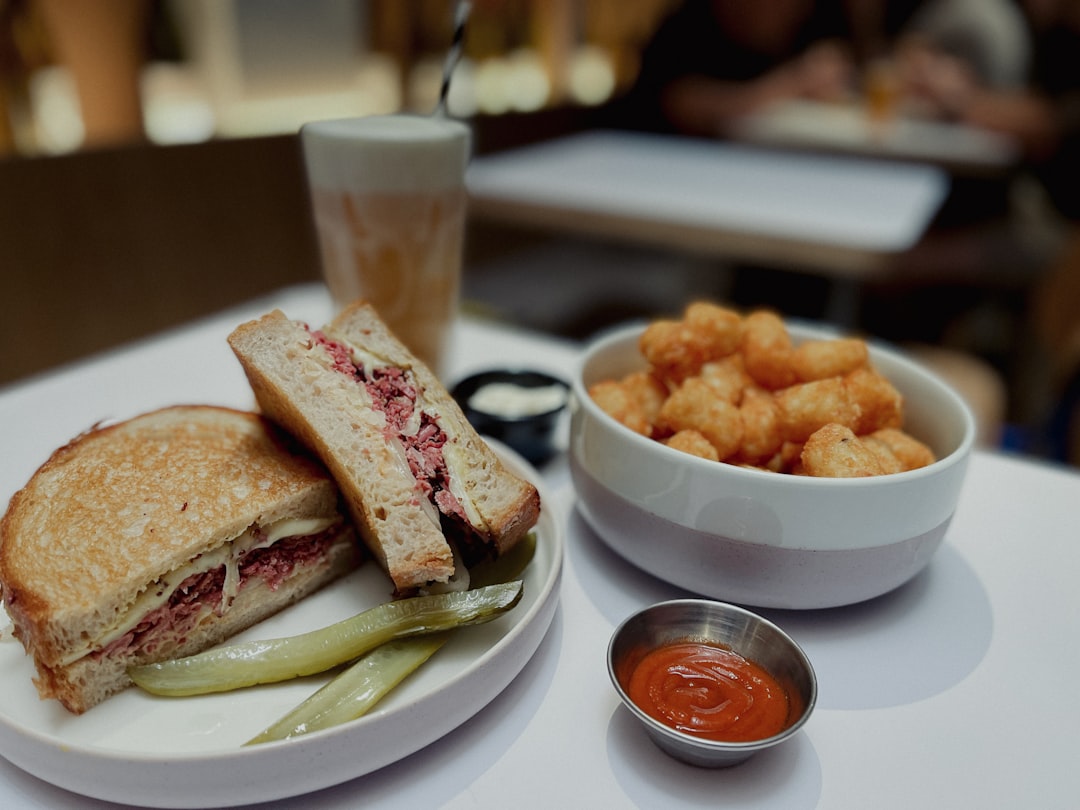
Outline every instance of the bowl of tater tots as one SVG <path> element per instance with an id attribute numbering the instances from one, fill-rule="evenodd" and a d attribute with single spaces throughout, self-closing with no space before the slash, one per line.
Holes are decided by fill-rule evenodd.
<path id="1" fill-rule="evenodd" d="M 746 605 L 796 609 L 828 608 L 868 600 L 902 585 L 924 569 L 941 544 L 959 498 L 976 431 L 974 417 L 959 395 L 940 378 L 893 348 L 819 326 L 789 322 L 770 310 L 742 311 L 698 300 L 675 317 L 617 328 L 595 339 L 586 350 L 575 380 L 571 419 L 570 464 L 582 516 L 607 545 L 641 569 L 697 594 Z"/>

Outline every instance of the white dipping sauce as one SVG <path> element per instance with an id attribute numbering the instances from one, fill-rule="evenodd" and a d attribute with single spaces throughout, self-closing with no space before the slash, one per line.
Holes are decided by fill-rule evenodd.
<path id="1" fill-rule="evenodd" d="M 554 411 L 566 404 L 568 396 L 566 389 L 560 385 L 529 387 L 508 383 L 490 383 L 478 389 L 468 400 L 468 406 L 477 411 L 507 418 L 520 418 Z"/>

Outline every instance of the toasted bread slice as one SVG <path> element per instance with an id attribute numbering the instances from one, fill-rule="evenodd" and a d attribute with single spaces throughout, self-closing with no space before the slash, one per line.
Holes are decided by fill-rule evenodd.
<path id="1" fill-rule="evenodd" d="M 34 659 L 41 696 L 58 698 L 71 710 L 80 713 L 128 685 L 127 666 L 193 653 L 240 631 L 348 571 L 358 563 L 356 538 L 339 510 L 339 494 L 327 471 L 260 415 L 207 406 L 181 406 L 148 413 L 123 423 L 92 429 L 56 451 L 13 498 L 0 524 L 0 591 L 17 635 Z"/>
<path id="2" fill-rule="evenodd" d="M 315 452 L 336 478 L 364 541 L 388 573 L 398 593 L 449 581 L 457 567 L 448 537 L 466 565 L 514 546 L 536 523 L 541 505 L 534 485 L 510 472 L 472 427 L 434 374 L 391 333 L 371 306 L 358 301 L 317 333 L 275 311 L 237 328 L 228 340 L 246 373 L 261 409 Z"/>

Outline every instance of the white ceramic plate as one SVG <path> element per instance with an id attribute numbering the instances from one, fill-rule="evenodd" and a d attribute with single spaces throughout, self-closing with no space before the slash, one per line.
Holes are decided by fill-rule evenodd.
<path id="1" fill-rule="evenodd" d="M 292 740 L 247 747 L 241 745 L 301 701 L 328 679 L 321 677 L 222 694 L 183 698 L 158 698 L 132 688 L 80 716 L 71 715 L 55 701 L 40 701 L 31 682 L 34 667 L 8 631 L 0 645 L 0 755 L 37 777 L 74 792 L 106 800 L 157 807 L 218 807 L 274 800 L 314 791 L 364 775 L 413 753 L 446 734 L 478 712 L 515 678 L 537 649 L 549 627 L 557 604 L 564 543 L 553 500 L 543 489 L 539 474 L 511 451 L 497 445 L 500 456 L 521 475 L 538 484 L 544 506 L 537 528 L 537 552 L 525 575 L 524 599 L 511 613 L 485 625 L 464 629 L 368 715 L 339 727 Z M 237 640 L 289 635 L 329 624 L 389 598 L 390 582 L 374 562 L 302 602 L 238 636 Z"/>

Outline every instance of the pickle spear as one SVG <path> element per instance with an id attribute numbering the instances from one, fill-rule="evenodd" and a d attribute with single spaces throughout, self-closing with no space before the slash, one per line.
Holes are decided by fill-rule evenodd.
<path id="1" fill-rule="evenodd" d="M 449 638 L 450 632 L 390 642 L 365 655 L 291 711 L 245 744 L 249 745 L 291 738 L 353 720 L 364 715 L 398 684 L 427 661 Z M 518 578 L 536 554 L 536 533 L 530 533 L 508 552 L 495 560 L 482 563 L 470 571 L 470 580 L 474 589 Z"/>
<path id="2" fill-rule="evenodd" d="M 245 744 L 247 745 L 292 738 L 318 730 L 335 726 L 366 714 L 374 705 L 446 643 L 447 632 L 432 635 L 391 641 L 369 652 L 284 716 Z"/>
<path id="3" fill-rule="evenodd" d="M 522 581 L 514 581 L 466 591 L 413 597 L 385 603 L 327 627 L 296 636 L 231 644 L 183 658 L 131 668 L 128 674 L 138 686 L 155 695 L 182 696 L 225 691 L 319 673 L 350 661 L 391 640 L 433 633 L 464 625 L 484 623 L 497 617 L 517 604 L 522 596 Z"/>
<path id="4" fill-rule="evenodd" d="M 530 532 L 511 548 L 493 559 L 489 559 L 479 563 L 470 569 L 470 589 L 476 589 L 491 585 L 505 583 L 518 579 L 535 556 L 537 539 L 535 532 Z"/>

